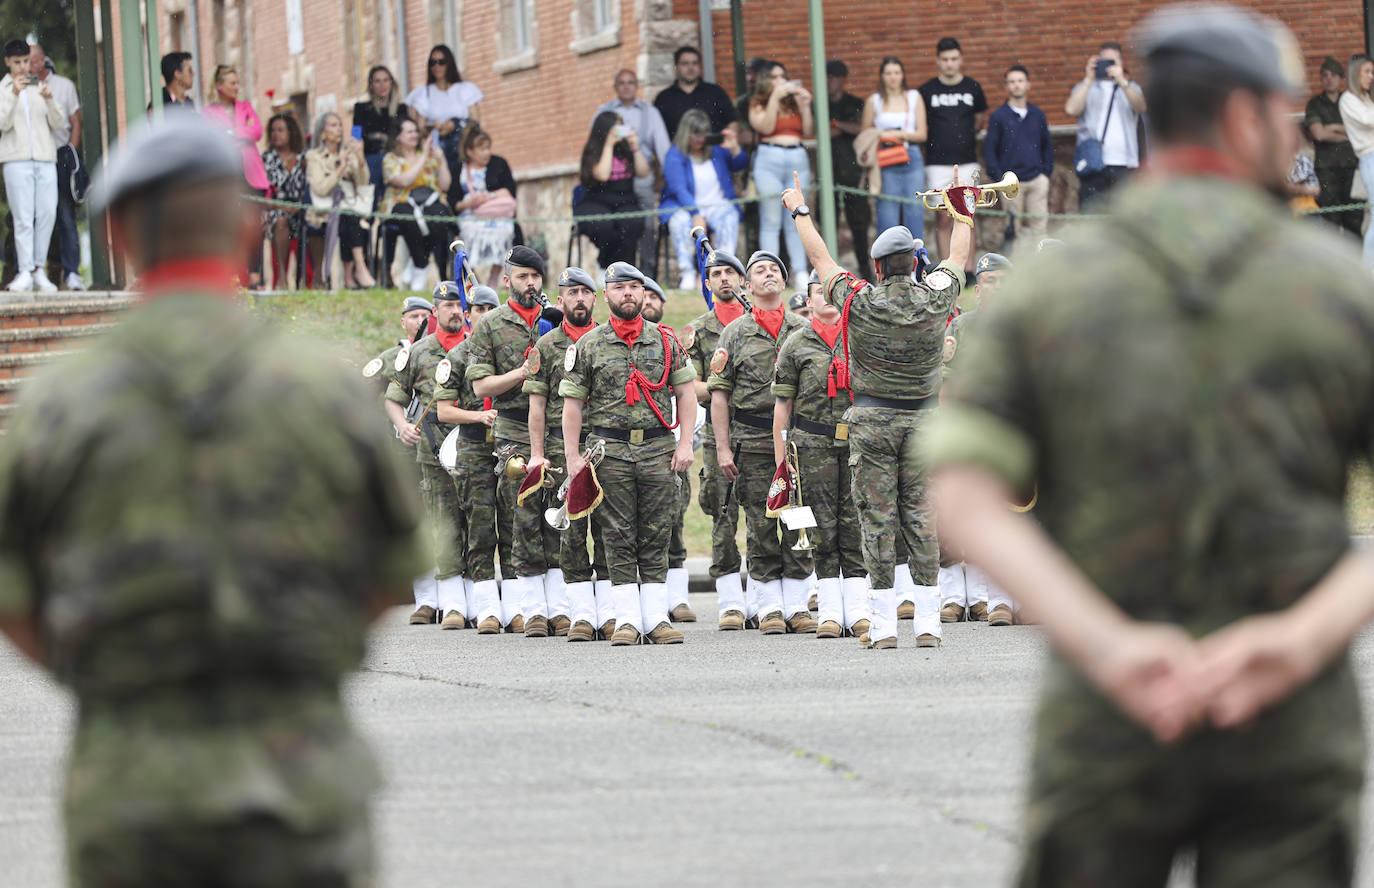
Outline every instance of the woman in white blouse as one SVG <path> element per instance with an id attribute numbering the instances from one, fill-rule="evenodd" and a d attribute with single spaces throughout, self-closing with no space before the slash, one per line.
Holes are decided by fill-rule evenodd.
<path id="1" fill-rule="evenodd" d="M 1339 100 L 1338 105 L 1349 141 L 1358 158 L 1360 175 L 1368 194 L 1374 195 L 1374 99 L 1371 95 L 1371 89 L 1374 85 L 1374 61 L 1363 55 L 1355 55 L 1347 68 L 1348 87 Z M 1366 267 L 1374 270 L 1374 221 L 1370 222 L 1364 236 L 1363 257 Z"/>
<path id="2" fill-rule="evenodd" d="M 423 132 L 437 130 L 446 160 L 453 171 L 461 167 L 460 137 L 467 121 L 480 121 L 480 103 L 484 94 L 475 84 L 463 80 L 452 52 L 445 44 L 433 46 L 428 56 L 426 85 L 413 89 L 405 100 L 411 114 Z"/>

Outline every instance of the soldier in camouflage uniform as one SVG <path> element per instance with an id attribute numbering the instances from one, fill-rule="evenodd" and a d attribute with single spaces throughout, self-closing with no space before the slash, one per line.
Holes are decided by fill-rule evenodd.
<path id="1" fill-rule="evenodd" d="M 957 558 L 948 558 L 942 545 L 939 584 L 941 591 L 941 622 L 958 622 L 966 617 L 971 621 L 983 621 L 995 626 L 1012 625 L 1014 613 L 1013 603 L 988 577 L 985 571 L 975 565 L 967 564 Z M 955 317 L 947 327 L 943 355 L 942 379 L 947 381 L 962 360 L 961 346 L 967 334 L 981 325 L 996 289 L 1013 267 L 1006 257 L 997 253 L 986 253 L 975 262 L 974 277 L 978 306 Z"/>
<path id="2" fill-rule="evenodd" d="M 556 393 L 565 373 L 564 366 L 568 350 L 594 328 L 595 281 L 580 267 L 566 268 L 558 278 L 559 306 L 565 315 L 562 324 L 542 336 L 526 362 L 527 376 L 522 388 L 530 399 L 531 467 L 545 461 L 560 468 L 566 464 L 562 425 L 563 398 Z M 567 589 L 572 624 L 567 636 L 569 642 L 592 641 L 598 633 L 607 640 L 615 631 L 614 607 L 600 524 L 595 515 L 572 520 L 561 536 L 559 563 Z M 588 544 L 589 531 L 592 539 L 594 556 L 589 559 Z M 578 446 L 586 444 L 585 431 Z"/>
<path id="3" fill-rule="evenodd" d="M 1159 9 L 1137 30 L 1137 55 L 1147 67 L 1152 172 L 1116 194 L 1107 220 L 1077 230 L 1065 246 L 1023 261 L 974 336 L 927 442 L 943 531 L 1040 620 L 1053 647 L 1036 722 L 1020 885 L 1165 885 L 1178 852 L 1195 853 L 1199 885 L 1354 885 L 1365 744 L 1358 690 L 1347 647 L 1374 614 L 1374 563 L 1351 547 L 1344 501 L 1352 464 L 1374 449 L 1374 314 L 1368 273 L 1346 242 L 1292 216 L 1282 198 L 1297 141 L 1291 110 L 1306 78 L 1302 52 L 1285 26 L 1236 6 Z M 1034 520 L 1005 507 L 1035 480 L 1040 486 Z"/>
<path id="4" fill-rule="evenodd" d="M 379 784 L 379 771 L 347 716 L 339 681 L 362 662 L 369 620 L 402 601 L 423 554 L 416 533 L 420 505 L 360 379 L 335 372 L 336 358 L 278 327 L 262 325 L 237 305 L 234 276 L 258 222 L 255 211 L 238 203 L 243 173 L 238 148 L 198 117 L 183 115 L 150 124 L 113 150 L 91 196 L 93 212 L 110 210 L 111 230 L 138 273 L 145 296 L 111 332 L 31 379 L 0 447 L 0 629 L 74 692 L 78 710 L 63 803 L 70 880 L 79 886 L 214 885 L 230 888 L 374 884 L 367 799 Z"/>
<path id="5" fill-rule="evenodd" d="M 744 629 L 746 605 L 741 575 L 741 560 L 736 539 L 739 514 L 739 501 L 730 482 L 720 472 L 716 461 L 715 440 L 709 412 L 710 394 L 706 386 L 711 358 L 717 347 L 720 335 L 728 324 L 746 312 L 736 296 L 744 287 L 744 266 L 734 255 L 717 250 L 709 253 L 705 263 L 708 283 L 713 295 L 714 308 L 694 319 L 684 328 L 681 339 L 697 375 L 694 385 L 700 409 L 706 410 L 706 421 L 701 430 L 702 442 L 701 453 L 703 464 L 699 474 L 699 506 L 712 522 L 712 556 L 710 574 L 716 585 L 719 618 L 718 627 L 723 631 Z"/>
<path id="6" fill-rule="evenodd" d="M 605 497 L 597 512 L 602 524 L 617 622 L 612 645 L 631 645 L 643 640 L 655 643 L 680 643 L 684 636 L 668 622 L 667 553 L 679 482 L 676 474 L 692 464 L 693 455 L 689 436 L 674 444 L 670 426 L 676 399 L 678 419 L 689 428 L 695 421 L 694 372 L 675 337 L 641 316 L 644 297 L 643 275 L 629 263 L 613 262 L 606 271 L 606 296 L 611 312 L 610 323 L 596 327 L 566 353 L 564 378 L 558 390 L 564 398 L 563 428 L 565 441 L 578 439 L 584 427 L 591 433 L 606 440 L 606 453 L 597 472 Z M 569 478 L 575 476 L 584 465 L 580 454 L 567 452 Z"/>
<path id="7" fill-rule="evenodd" d="M 818 577 L 818 638 L 838 638 L 847 631 L 858 636 L 869 628 L 867 588 L 857 514 L 850 489 L 848 426 L 843 417 L 852 402 L 840 333 L 840 312 L 826 300 L 821 284 L 808 284 L 810 323 L 787 338 L 780 350 L 772 386 L 774 399 L 774 460 L 781 463 L 785 452 L 784 436 L 797 447 L 799 482 L 803 503 L 812 509 L 818 525 L 811 532 L 815 570 Z"/>
<path id="8" fill-rule="evenodd" d="M 689 469 L 678 473 L 679 483 L 679 498 L 668 553 L 668 568 L 667 581 L 670 606 L 669 617 L 672 622 L 695 622 L 697 618 L 689 603 L 689 575 L 685 565 L 687 553 L 684 536 L 684 518 L 691 501 L 690 474 Z M 667 299 L 665 292 L 655 280 L 645 276 L 646 295 L 642 314 L 645 319 L 655 323 L 677 337 L 681 346 L 681 339 L 672 328 L 661 323 Z M 686 434 L 690 439 L 695 433 L 695 429 L 678 426 L 674 431 L 674 436 L 679 439 Z"/>
<path id="9" fill-rule="evenodd" d="M 504 281 L 510 293 L 505 305 L 488 315 L 473 329 L 467 376 L 479 396 L 492 398 L 499 415 L 494 427 L 497 447 L 513 449 L 529 460 L 528 396 L 522 389 L 539 334 L 540 305 L 537 300 L 543 284 L 544 263 L 538 252 L 520 245 L 509 252 L 504 267 Z M 543 511 L 552 504 L 549 490 L 541 491 L 516 505 L 521 481 L 501 474 L 498 493 L 498 521 L 511 528 L 513 576 L 504 582 L 503 598 L 512 594 L 522 602 L 526 637 L 565 636 L 571 626 L 566 590 L 559 565 L 560 535 L 543 520 Z"/>
<path id="10" fill-rule="evenodd" d="M 520 608 L 518 600 L 503 604 L 495 577 L 495 557 L 498 546 L 498 530 L 496 522 L 497 481 L 494 471 L 495 466 L 493 425 L 498 414 L 474 393 L 465 372 L 469 357 L 470 341 L 465 339 L 447 353 L 453 369 L 448 382 L 436 390 L 436 411 L 440 422 L 457 425 L 458 437 L 455 462 L 451 471 L 457 494 L 456 506 L 457 520 L 464 529 L 465 583 L 479 634 L 497 634 L 505 624 L 512 632 L 524 630 L 513 625 Z M 500 306 L 496 291 L 479 284 L 468 295 L 467 321 L 469 325 L 478 323 L 482 316 Z"/>
<path id="11" fill-rule="evenodd" d="M 940 639 L 938 576 L 939 557 L 933 518 L 926 503 L 924 462 L 918 448 L 918 437 L 937 400 L 945 323 L 963 285 L 963 269 L 972 249 L 972 216 L 952 234 L 951 256 L 917 283 L 914 279 L 916 241 L 905 227 L 899 225 L 880 234 L 870 250 L 879 280 L 875 286 L 837 267 L 811 220 L 799 186 L 785 191 L 782 201 L 792 216 L 817 273 L 824 279 L 827 299 L 841 311 L 854 404 L 845 415 L 850 427 L 850 464 L 854 497 L 858 504 L 865 566 L 868 572 L 872 610 L 868 644 L 875 649 L 895 648 L 897 643 L 896 561 L 894 515 L 913 565 L 917 596 L 914 625 L 918 646 L 938 646 Z M 974 189 L 958 184 L 957 176 L 950 195 L 961 207 Z"/>
<path id="12" fill-rule="evenodd" d="M 439 462 L 438 449 L 452 427 L 440 421 L 436 413 L 439 388 L 449 382 L 454 369 L 446 354 L 463 339 L 465 322 L 456 284 L 442 281 L 434 291 L 437 330 L 397 355 L 394 375 L 387 389 L 384 407 L 402 443 L 412 446 L 421 472 L 420 489 L 433 533 L 436 564 L 436 608 L 419 602 L 410 624 L 424 624 L 440 618 L 445 629 L 462 629 L 477 618 L 465 576 L 466 528 L 458 507 L 458 493 L 452 478 Z M 420 412 L 407 414 L 409 405 L 415 405 Z"/>
<path id="13" fill-rule="evenodd" d="M 778 519 L 767 517 L 765 506 L 776 467 L 773 457 L 773 398 L 771 387 L 778 352 L 788 337 L 806 323 L 784 308 L 785 265 L 772 253 L 757 251 L 746 266 L 747 286 L 754 303 L 753 312 L 733 321 L 722 334 L 711 360 L 708 388 L 712 394 L 712 415 L 717 461 L 723 476 L 736 483 L 745 512 L 749 575 L 757 585 L 759 630 L 764 634 L 816 631 L 816 624 L 808 609 L 810 553 L 792 550 L 798 534 L 785 528 Z"/>

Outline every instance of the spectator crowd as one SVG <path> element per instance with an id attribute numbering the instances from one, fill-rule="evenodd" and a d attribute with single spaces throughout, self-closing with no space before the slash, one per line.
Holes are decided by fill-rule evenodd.
<path id="1" fill-rule="evenodd" d="M 601 268 L 624 259 L 657 278 L 671 258 L 682 289 L 698 285 L 692 228 L 704 227 L 717 247 L 733 254 L 758 247 L 785 258 L 793 288 L 804 289 L 809 270 L 806 256 L 778 201 L 765 198 L 782 192 L 796 170 L 804 188 L 811 184 L 814 139 L 829 138 L 837 193 L 833 206 L 815 209 L 844 220 L 859 270 L 872 274 L 866 248 L 874 233 L 902 223 L 939 256 L 949 255 L 951 218 L 939 213 L 930 236 L 917 192 L 945 189 L 955 180 L 994 183 L 1010 172 L 1020 181 L 1017 195 L 1001 197 L 1008 239 L 1033 245 L 1046 236 L 1056 152 L 1046 113 L 1030 100 L 1034 73 L 1018 62 L 1008 65 L 992 102 L 980 82 L 966 74 L 960 41 L 946 36 L 937 42 L 927 78 L 912 76 L 902 56 L 886 55 L 872 72 L 872 92 L 851 88 L 851 68 L 840 58 L 826 64 L 829 132 L 817 133 L 815 98 L 780 62 L 757 58 L 748 63 L 747 90 L 734 100 L 720 85 L 703 80 L 701 52 L 687 45 L 674 52 L 674 81 L 648 102 L 629 68 L 615 73 L 611 98 L 595 110 L 589 125 L 570 202 L 575 237 L 591 243 Z M 199 108 L 192 56 L 174 51 L 161 59 L 163 113 L 201 113 L 240 144 L 247 189 L 287 205 L 264 208 L 262 251 L 249 270 L 249 287 L 298 285 L 355 288 L 387 285 L 420 291 L 447 266 L 449 240 L 461 235 L 481 280 L 495 284 L 504 253 L 525 240 L 516 215 L 517 179 L 481 119 L 482 88 L 463 77 L 450 48 L 437 44 L 427 56 L 425 82 L 403 96 L 391 71 L 380 65 L 367 72 L 367 97 L 346 116 L 329 110 L 301 122 L 290 107 L 276 109 L 264 128 L 233 67 L 217 65 Z M 76 90 L 36 45 L 13 39 L 4 44 L 6 75 L 0 82 L 0 161 L 13 229 L 9 291 L 29 290 L 84 289 L 76 221 L 85 175 L 80 163 L 81 116 Z M 1320 67 L 1321 92 L 1310 99 L 1300 125 L 1311 149 L 1295 158 L 1288 188 L 1295 208 L 1322 209 L 1350 205 L 1357 172 L 1367 195 L 1374 183 L 1374 62 L 1360 54 L 1346 65 L 1328 56 Z M 1090 212 L 1143 164 L 1146 96 L 1129 74 L 1120 44 L 1108 40 L 1090 55 L 1062 107 L 1077 123 L 1072 165 L 1080 209 Z M 1374 226 L 1364 232 L 1365 210 L 1354 207 L 1323 213 L 1320 219 L 1363 239 L 1366 264 L 1374 269 Z M 370 210 L 398 214 L 402 219 L 368 219 Z M 55 234 L 57 258 L 50 276 L 48 256 Z"/>

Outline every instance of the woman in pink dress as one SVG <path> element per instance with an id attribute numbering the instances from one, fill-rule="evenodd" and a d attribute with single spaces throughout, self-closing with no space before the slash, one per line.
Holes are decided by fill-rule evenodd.
<path id="1" fill-rule="evenodd" d="M 265 195 L 269 185 L 262 159 L 256 146 L 263 134 L 263 127 L 251 103 L 239 100 L 239 75 L 234 67 L 219 64 L 215 70 L 212 87 L 202 114 L 214 124 L 222 128 L 240 145 L 245 177 L 249 187 L 260 195 Z M 261 245 L 250 265 L 250 286 L 256 288 L 260 282 Z"/>

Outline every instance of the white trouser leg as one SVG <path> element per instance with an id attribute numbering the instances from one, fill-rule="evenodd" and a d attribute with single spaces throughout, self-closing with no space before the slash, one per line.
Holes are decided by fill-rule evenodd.
<path id="1" fill-rule="evenodd" d="M 808 588 L 807 590 L 808 604 L 810 595 L 814 594 L 819 595 L 820 580 L 813 569 L 806 581 Z"/>
<path id="2" fill-rule="evenodd" d="M 516 578 L 502 580 L 500 590 L 500 602 L 502 615 L 501 619 L 503 626 L 508 626 L 514 618 L 523 616 L 523 602 L 520 598 L 523 594 L 523 586 Z"/>
<path id="3" fill-rule="evenodd" d="M 533 577 L 520 577 L 515 580 L 522 604 L 523 616 L 527 622 L 536 617 L 549 617 L 544 588 L 544 576 L 541 574 Z"/>
<path id="4" fill-rule="evenodd" d="M 871 607 L 868 598 L 868 579 L 864 576 L 846 577 L 842 580 L 843 616 L 845 621 L 842 625 L 848 630 L 853 628 L 854 624 L 863 619 L 871 619 Z"/>
<path id="5" fill-rule="evenodd" d="M 980 577 L 982 586 L 987 596 L 987 603 L 990 610 L 999 606 L 1005 606 L 1014 612 L 1018 609 L 1008 594 L 996 584 L 981 569 L 976 568 Z"/>
<path id="6" fill-rule="evenodd" d="M 915 586 L 908 563 L 895 565 L 894 573 L 896 598 L 899 603 L 915 602 Z"/>
<path id="7" fill-rule="evenodd" d="M 489 617 L 495 617 L 504 623 L 497 581 L 492 579 L 476 582 L 473 587 L 473 591 L 478 621 L 484 620 Z"/>
<path id="8" fill-rule="evenodd" d="M 989 589 L 990 583 L 988 577 L 981 569 L 970 563 L 965 563 L 965 572 L 967 591 L 967 602 L 970 606 L 978 602 L 987 603 L 989 599 Z"/>
<path id="9" fill-rule="evenodd" d="M 455 611 L 466 617 L 465 608 L 465 599 L 462 576 L 454 576 L 437 581 L 437 595 L 438 609 L 445 614 Z"/>
<path id="10" fill-rule="evenodd" d="M 470 578 L 463 578 L 464 585 L 465 615 L 470 619 L 477 619 L 479 604 L 475 592 L 475 582 Z"/>
<path id="11" fill-rule="evenodd" d="M 593 584 L 596 610 L 595 625 L 598 629 L 607 622 L 616 619 L 616 611 L 612 585 L 608 579 L 598 579 Z"/>
<path id="12" fill-rule="evenodd" d="M 667 574 L 667 586 L 669 610 L 680 605 L 685 605 L 689 603 L 689 571 L 685 568 L 669 568 Z"/>
<path id="13" fill-rule="evenodd" d="M 940 567 L 938 575 L 938 581 L 941 593 L 941 606 L 949 604 L 956 604 L 962 607 L 968 605 L 965 566 L 962 562 L 948 567 Z"/>
<path id="14" fill-rule="evenodd" d="M 643 618 L 640 591 L 638 584 L 624 584 L 612 586 L 611 593 L 614 602 L 617 630 L 626 626 L 633 627 L 642 633 L 644 629 L 641 625 Z"/>
<path id="15" fill-rule="evenodd" d="M 869 636 L 871 641 L 875 642 L 883 639 L 896 637 L 898 623 L 896 594 L 894 589 L 870 589 L 869 596 L 871 610 Z"/>
<path id="16" fill-rule="evenodd" d="M 568 599 L 570 619 L 575 623 L 584 622 L 597 627 L 597 610 L 593 583 L 589 581 L 566 584 L 566 590 Z"/>
<path id="17" fill-rule="evenodd" d="M 942 625 L 940 617 L 940 590 L 938 586 L 915 586 L 913 631 L 916 635 L 927 634 L 933 635 L 938 638 L 942 636 Z"/>
<path id="18" fill-rule="evenodd" d="M 570 608 L 567 588 L 561 568 L 550 568 L 544 576 L 544 590 L 549 616 L 568 616 Z"/>
<path id="19" fill-rule="evenodd" d="M 642 631 L 647 632 L 651 631 L 661 623 L 668 621 L 669 601 L 669 592 L 667 583 L 647 583 L 641 585 L 641 591 L 643 622 Z"/>
<path id="20" fill-rule="evenodd" d="M 759 615 L 759 583 L 753 577 L 746 574 L 745 585 L 746 619 L 752 619 Z"/>
<path id="21" fill-rule="evenodd" d="M 722 615 L 727 611 L 734 610 L 744 614 L 746 606 L 740 573 L 732 573 L 716 578 L 715 583 L 718 600 L 718 613 Z"/>
<path id="22" fill-rule="evenodd" d="M 773 613 L 783 611 L 783 580 L 771 580 L 757 583 L 757 593 L 756 612 L 760 619 Z"/>
<path id="23" fill-rule="evenodd" d="M 798 613 L 809 613 L 809 603 L 810 581 L 806 579 L 792 579 L 784 578 L 781 582 L 781 598 L 783 615 L 785 619 L 789 618 Z"/>
<path id="24" fill-rule="evenodd" d="M 842 588 L 842 582 L 838 577 L 818 579 L 818 622 L 823 623 L 830 620 L 843 628 L 845 628 L 844 598 Z"/>
<path id="25" fill-rule="evenodd" d="M 416 578 L 413 582 L 413 592 L 417 608 L 423 606 L 438 607 L 437 583 L 435 576 L 436 570 L 432 570 Z"/>

